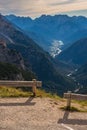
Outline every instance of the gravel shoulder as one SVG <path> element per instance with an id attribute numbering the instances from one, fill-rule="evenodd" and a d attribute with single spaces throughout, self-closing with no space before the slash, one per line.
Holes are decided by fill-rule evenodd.
<path id="1" fill-rule="evenodd" d="M 87 113 L 73 112 L 64 111 L 58 108 L 63 105 L 61 104 L 65 104 L 63 102 L 52 100 L 54 99 L 46 98 L 0 98 L 0 130 L 87 130 Z"/>

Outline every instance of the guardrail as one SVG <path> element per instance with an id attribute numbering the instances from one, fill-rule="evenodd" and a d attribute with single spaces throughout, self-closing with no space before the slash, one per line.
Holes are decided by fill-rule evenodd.
<path id="1" fill-rule="evenodd" d="M 42 87 L 42 81 L 38 81 L 35 79 L 31 80 L 33 81 L 12 81 L 0 80 L 0 86 L 14 87 L 32 87 L 33 96 L 36 96 L 36 88 L 38 87 Z"/>
<path id="2" fill-rule="evenodd" d="M 68 99 L 67 100 L 67 109 L 70 109 L 71 105 L 71 100 L 74 99 L 72 100 L 77 100 L 82 101 L 83 100 L 87 100 L 87 95 L 78 94 L 72 93 L 71 92 L 71 91 L 66 92 L 68 93 L 64 93 L 64 98 Z"/>

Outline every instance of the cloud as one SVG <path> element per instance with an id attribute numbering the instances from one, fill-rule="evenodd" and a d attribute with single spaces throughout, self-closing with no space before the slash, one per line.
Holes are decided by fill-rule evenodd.
<path id="1" fill-rule="evenodd" d="M 61 0 L 61 3 L 60 1 L 58 2 L 59 1 L 51 3 L 50 5 L 52 6 L 56 6 L 61 5 L 70 4 L 76 2 L 76 0 Z"/>
<path id="2" fill-rule="evenodd" d="M 67 14 L 71 16 L 75 16 L 75 15 L 79 16 L 83 15 L 81 16 L 86 16 L 87 18 L 87 9 L 83 10 L 77 10 L 66 12 L 63 13 Z"/>
<path id="3" fill-rule="evenodd" d="M 21 15 L 26 16 L 36 17 L 41 15 L 42 14 L 53 14 L 72 11 L 77 10 L 82 10 L 87 9 L 87 0 L 53 0 L 55 1 L 51 0 L 0 0 L 0 12 L 3 14 L 13 14 L 11 13 L 18 15 L 23 16 Z"/>

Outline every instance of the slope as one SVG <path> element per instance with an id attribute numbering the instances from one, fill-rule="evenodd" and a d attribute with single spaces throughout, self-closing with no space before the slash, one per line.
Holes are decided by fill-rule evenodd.
<path id="1" fill-rule="evenodd" d="M 43 49 L 36 44 L 33 40 L 24 34 L 21 29 L 17 27 L 13 24 L 9 22 L 6 18 L 1 15 L 0 18 L 0 29 L 1 39 L 2 37 L 5 41 L 6 40 L 7 45 L 9 48 L 14 50 L 14 49 L 18 52 L 20 52 L 24 60 L 25 65 L 27 69 L 31 70 L 36 73 L 36 75 L 39 79 L 43 81 L 43 87 L 49 91 L 60 93 L 64 93 L 62 92 L 69 90 L 67 89 L 73 90 L 75 88 L 75 84 L 69 79 L 68 79 L 60 74 L 56 69 L 54 64 L 54 60 L 51 58 L 49 54 L 44 51 L 43 50 Z M 67 85 L 68 83 L 68 87 Z"/>
<path id="2" fill-rule="evenodd" d="M 20 53 L 18 52 L 15 51 L 17 50 L 14 50 L 7 48 L 6 42 L 2 39 L 0 39 L 0 79 L 3 80 L 32 80 L 32 78 L 35 78 L 35 74 L 31 71 L 30 70 L 26 70 L 26 65 L 25 67 L 24 61 Z"/>
<path id="3" fill-rule="evenodd" d="M 78 82 L 82 85 L 79 91 L 81 93 L 87 94 L 87 64 L 82 66 L 71 76 L 75 77 L 75 78 L 77 81 Z"/>
<path id="4" fill-rule="evenodd" d="M 74 67 L 78 67 L 82 65 L 87 63 L 87 38 L 83 38 L 85 39 L 82 39 L 78 41 L 73 44 L 68 48 L 61 53 L 56 57 L 56 60 L 59 60 L 68 64 L 72 66 L 73 64 Z"/>

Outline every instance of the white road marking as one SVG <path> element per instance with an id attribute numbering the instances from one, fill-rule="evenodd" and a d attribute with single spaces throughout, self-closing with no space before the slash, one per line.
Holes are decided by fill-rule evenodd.
<path id="1" fill-rule="evenodd" d="M 61 125 L 69 130 L 75 130 L 73 129 L 70 127 L 69 127 L 62 123 Z"/>

